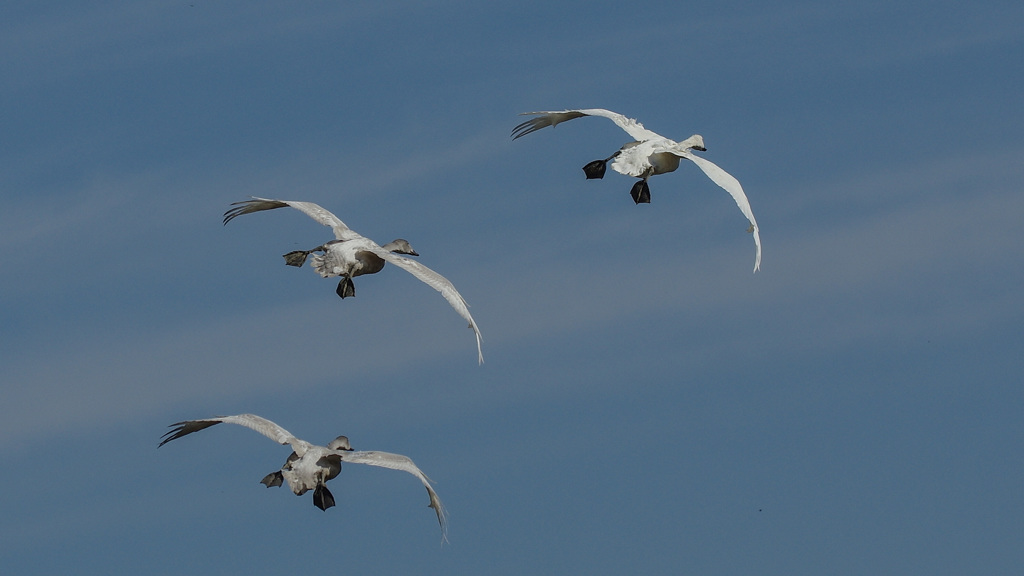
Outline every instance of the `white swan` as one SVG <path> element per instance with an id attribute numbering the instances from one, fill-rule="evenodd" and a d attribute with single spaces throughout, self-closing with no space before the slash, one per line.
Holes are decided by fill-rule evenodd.
<path id="1" fill-rule="evenodd" d="M 287 265 L 301 267 L 312 252 L 323 252 L 312 256 L 311 265 L 324 278 L 341 276 L 336 292 L 341 298 L 355 296 L 353 277 L 379 272 L 389 262 L 407 271 L 439 292 L 468 323 L 469 328 L 474 331 L 478 350 L 478 363 L 483 364 L 480 332 L 468 309 L 468 305 L 450 281 L 431 269 L 415 261 L 395 254 L 418 255 L 405 239 L 399 239 L 381 246 L 353 231 L 333 214 L 315 203 L 296 201 L 286 201 L 254 197 L 250 200 L 234 203 L 224 216 L 224 224 L 241 215 L 284 207 L 292 207 L 306 214 L 321 224 L 332 228 L 336 239 L 308 251 L 294 251 L 284 255 Z"/>
<path id="2" fill-rule="evenodd" d="M 758 226 L 750 208 L 749 202 L 739 182 L 732 176 L 713 163 L 693 154 L 691 150 L 706 151 L 701 135 L 694 135 L 681 142 L 675 142 L 645 128 L 637 121 L 617 113 L 602 109 L 582 109 L 576 110 L 528 112 L 521 114 L 537 116 L 518 125 L 512 131 L 513 140 L 546 127 L 584 116 L 598 116 L 608 118 L 636 140 L 628 143 L 613 155 L 603 160 L 596 160 L 583 167 L 587 179 L 599 179 L 604 177 L 607 162 L 613 160 L 612 167 L 616 172 L 641 179 L 632 187 L 630 192 L 636 204 L 650 202 L 650 191 L 646 180 L 651 176 L 671 172 L 677 169 L 681 158 L 691 160 L 714 182 L 729 193 L 750 223 L 748 231 L 753 234 L 756 249 L 754 271 L 758 271 L 761 260 L 761 246 Z"/>
<path id="3" fill-rule="evenodd" d="M 296 495 L 302 495 L 312 488 L 314 505 L 325 511 L 336 504 L 325 483 L 339 475 L 343 463 L 358 463 L 404 471 L 416 476 L 426 488 L 430 500 L 429 507 L 434 509 L 442 532 L 442 537 L 446 539 L 447 523 L 447 513 L 425 474 L 407 456 L 377 451 L 353 451 L 346 436 L 339 436 L 325 447 L 315 445 L 297 438 L 274 422 L 252 414 L 227 416 L 179 422 L 171 425 L 172 429 L 163 435 L 159 447 L 170 441 L 224 422 L 244 426 L 260 433 L 283 445 L 290 444 L 293 451 L 280 470 L 270 473 L 260 481 L 268 487 L 281 486 L 285 480 Z"/>

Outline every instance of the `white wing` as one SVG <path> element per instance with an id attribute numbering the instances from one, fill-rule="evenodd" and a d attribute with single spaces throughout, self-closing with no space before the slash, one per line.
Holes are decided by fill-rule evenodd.
<path id="1" fill-rule="evenodd" d="M 270 210 L 283 207 L 293 207 L 305 213 L 321 224 L 332 227 L 338 240 L 353 241 L 360 240 L 366 243 L 361 247 L 406 270 L 422 281 L 441 293 L 454 309 L 468 322 L 476 337 L 478 350 L 478 363 L 483 363 L 480 332 L 468 309 L 468 305 L 451 282 L 441 275 L 427 267 L 412 260 L 399 256 L 384 249 L 374 242 L 349 229 L 343 222 L 330 212 L 314 203 L 307 202 L 274 200 L 254 197 L 250 200 L 234 203 L 232 208 L 225 213 L 224 224 L 238 216 L 265 210 Z"/>
<path id="2" fill-rule="evenodd" d="M 603 109 L 580 109 L 576 110 L 550 111 L 527 112 L 520 115 L 533 115 L 537 116 L 518 125 L 513 130 L 512 137 L 515 139 L 548 126 L 554 126 L 562 122 L 585 116 L 598 116 L 610 119 L 637 141 L 643 141 L 663 137 L 645 128 L 634 119 L 628 118 L 620 114 Z"/>
<path id="3" fill-rule="evenodd" d="M 468 322 L 468 327 L 474 331 L 478 350 L 478 363 L 482 364 L 483 360 L 481 344 L 481 334 L 469 311 L 467 303 L 451 282 L 440 274 L 414 260 L 387 251 L 374 243 L 369 248 L 376 254 L 387 261 L 407 271 L 423 282 L 438 291 L 446 299 L 456 312 Z"/>
<path id="4" fill-rule="evenodd" d="M 672 153 L 692 161 L 714 182 L 729 193 L 735 201 L 743 214 L 750 223 L 755 245 L 755 259 L 754 272 L 759 270 L 761 259 L 761 245 L 759 235 L 759 229 L 747 198 L 738 180 L 715 164 L 703 158 L 697 156 L 686 150 L 677 150 Z"/>
<path id="5" fill-rule="evenodd" d="M 414 463 L 411 459 L 403 455 L 376 451 L 338 451 L 333 453 L 340 456 L 343 462 L 364 464 L 408 472 L 418 478 L 426 489 L 430 499 L 429 507 L 435 510 L 443 536 L 446 540 L 447 528 L 447 513 L 427 477 Z"/>
<path id="6" fill-rule="evenodd" d="M 350 229 L 337 217 L 329 211 L 314 203 L 298 201 L 286 201 L 254 197 L 250 200 L 233 203 L 231 208 L 224 214 L 224 225 L 239 215 L 251 214 L 255 212 L 285 207 L 292 207 L 306 214 L 319 223 L 332 228 L 337 239 L 345 239 Z"/>
<path id="7" fill-rule="evenodd" d="M 221 423 L 228 423 L 240 425 L 256 431 L 282 445 L 290 444 L 295 452 L 301 457 L 312 445 L 307 442 L 297 438 L 289 432 L 270 420 L 251 414 L 240 414 L 231 416 L 217 417 L 205 419 L 179 422 L 171 425 L 173 429 L 164 434 L 158 447 L 170 441 Z"/>

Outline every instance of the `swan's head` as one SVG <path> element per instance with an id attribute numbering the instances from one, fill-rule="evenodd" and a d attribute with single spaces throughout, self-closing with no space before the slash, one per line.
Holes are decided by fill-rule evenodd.
<path id="1" fill-rule="evenodd" d="M 683 147 L 699 151 L 706 151 L 703 140 L 701 135 L 695 134 L 690 137 L 679 144 Z"/>
<path id="2" fill-rule="evenodd" d="M 391 252 L 405 255 L 418 256 L 420 255 L 410 246 L 409 242 L 403 239 L 397 239 L 382 246 L 383 249 Z"/>
<path id="3" fill-rule="evenodd" d="M 331 441 L 327 446 L 328 449 L 333 450 L 351 451 L 353 450 L 350 445 L 349 440 L 346 436 L 342 435 Z"/>

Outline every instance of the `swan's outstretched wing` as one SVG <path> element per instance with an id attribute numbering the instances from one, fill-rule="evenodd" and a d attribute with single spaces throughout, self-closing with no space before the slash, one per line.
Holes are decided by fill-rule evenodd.
<path id="1" fill-rule="evenodd" d="M 714 182 L 729 193 L 735 201 L 743 214 L 750 223 L 750 232 L 752 232 L 755 244 L 755 259 L 754 272 L 758 271 L 761 260 L 761 244 L 759 236 L 759 229 L 748 200 L 738 180 L 715 164 L 705 159 L 695 155 L 686 150 L 677 150 L 672 153 L 692 161 Z"/>
<path id="2" fill-rule="evenodd" d="M 358 463 L 404 471 L 416 476 L 427 490 L 430 500 L 429 507 L 435 510 L 443 536 L 446 540 L 447 526 L 447 513 L 438 496 L 432 487 L 428 478 L 414 463 L 411 459 L 403 455 L 376 451 L 339 451 L 335 453 L 340 456 L 342 461 L 348 463 Z"/>
<path id="3" fill-rule="evenodd" d="M 456 312 L 468 322 L 468 327 L 474 331 L 478 350 L 478 361 L 481 365 L 483 361 L 481 342 L 481 334 L 469 311 L 467 303 L 451 282 L 440 274 L 414 260 L 392 253 L 374 244 L 369 247 L 374 253 L 389 262 L 409 272 L 417 278 L 439 292 L 446 299 Z"/>
<path id="4" fill-rule="evenodd" d="M 237 216 L 284 207 L 292 207 L 306 214 L 319 223 L 332 228 L 337 239 L 345 239 L 345 233 L 350 230 L 341 220 L 329 211 L 314 203 L 298 201 L 286 201 L 254 197 L 250 200 L 233 203 L 231 208 L 224 214 L 224 224 L 226 224 Z"/>
<path id="5" fill-rule="evenodd" d="M 289 432 L 270 420 L 251 414 L 240 414 L 231 416 L 217 417 L 205 419 L 179 422 L 171 425 L 172 429 L 163 435 L 159 447 L 170 441 L 207 428 L 223 422 L 244 426 L 258 432 L 280 444 L 285 445 L 290 444 L 295 452 L 300 456 L 312 445 L 307 442 L 297 438 Z"/>
<path id="6" fill-rule="evenodd" d="M 610 119 L 637 141 L 643 141 L 663 137 L 643 127 L 636 119 L 628 118 L 620 114 L 603 109 L 580 109 L 576 110 L 550 111 L 527 112 L 520 115 L 532 115 L 537 116 L 518 125 L 512 131 L 513 140 L 548 126 L 554 126 L 562 122 L 585 116 L 598 116 Z"/>

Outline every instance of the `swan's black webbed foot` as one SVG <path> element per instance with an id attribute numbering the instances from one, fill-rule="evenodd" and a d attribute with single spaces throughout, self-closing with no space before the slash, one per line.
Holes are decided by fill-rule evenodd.
<path id="1" fill-rule="evenodd" d="M 640 180 L 634 184 L 630 192 L 630 194 L 636 204 L 645 203 L 650 203 L 650 191 L 646 180 Z"/>
<path id="2" fill-rule="evenodd" d="M 297 267 L 302 267 L 304 264 L 311 251 L 294 251 L 283 255 L 287 265 Z"/>
<path id="3" fill-rule="evenodd" d="M 331 507 L 335 506 L 335 500 L 332 494 L 323 484 L 319 484 L 314 491 L 313 498 L 314 505 L 324 511 Z"/>
<path id="4" fill-rule="evenodd" d="M 606 171 L 607 160 L 596 160 L 589 163 L 583 167 L 583 172 L 584 170 L 587 179 L 602 179 Z"/>
<path id="5" fill-rule="evenodd" d="M 347 297 L 354 297 L 355 293 L 354 282 L 347 276 L 342 278 L 337 287 L 336 290 L 337 295 L 343 299 Z"/>
<path id="6" fill-rule="evenodd" d="M 268 487 L 277 487 L 282 486 L 284 480 L 283 475 L 281 471 L 276 471 L 265 476 L 260 482 Z"/>

